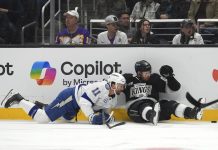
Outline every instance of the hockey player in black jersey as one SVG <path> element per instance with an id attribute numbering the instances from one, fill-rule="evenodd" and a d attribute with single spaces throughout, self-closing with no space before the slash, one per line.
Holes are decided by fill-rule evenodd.
<path id="1" fill-rule="evenodd" d="M 133 77 L 133 74 L 123 74 L 126 79 L 126 88 L 125 92 L 127 104 L 127 110 L 129 118 L 135 122 L 142 123 L 146 122 L 150 122 L 157 126 L 158 121 L 165 120 L 169 120 L 172 114 L 176 115 L 175 116 L 187 119 L 195 119 L 200 120 L 202 117 L 202 112 L 203 112 L 200 108 L 196 107 L 192 108 L 188 107 L 185 105 L 177 102 L 173 100 L 159 100 L 159 92 L 166 92 L 167 88 L 171 90 L 171 91 L 175 91 L 179 90 L 181 86 L 179 82 L 175 78 L 173 72 L 173 68 L 167 65 L 162 66 L 160 69 L 160 75 L 155 73 L 151 73 L 152 67 L 146 60 L 142 60 L 135 63 L 135 70 L 137 75 Z"/>

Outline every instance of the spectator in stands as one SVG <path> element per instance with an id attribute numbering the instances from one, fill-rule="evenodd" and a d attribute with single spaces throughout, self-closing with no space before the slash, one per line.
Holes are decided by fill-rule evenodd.
<path id="1" fill-rule="evenodd" d="M 99 19 L 103 19 L 108 16 L 108 14 L 114 15 L 117 16 L 120 12 L 127 11 L 127 8 L 125 0 L 96 0 L 96 5 L 95 18 Z"/>
<path id="2" fill-rule="evenodd" d="M 130 27 L 130 17 L 129 13 L 125 11 L 126 12 L 122 12 L 118 15 L 119 23 L 119 30 L 125 33 L 126 33 L 128 40 L 129 44 L 130 43 L 132 39 L 136 32 L 136 29 L 134 27 Z"/>
<path id="3" fill-rule="evenodd" d="M 197 19 L 218 19 L 218 1 L 216 0 L 192 0 L 190 6 L 188 14 L 188 18 L 192 20 L 195 24 L 197 21 Z M 206 23 L 204 24 L 201 25 L 209 26 L 214 25 L 214 23 Z"/>
<path id="4" fill-rule="evenodd" d="M 8 29 L 6 30 L 2 29 L 3 32 L 7 32 L 8 35 L 5 35 L 7 36 L 2 38 L 4 39 L 6 44 L 16 44 L 20 43 L 20 35 L 22 23 L 24 15 L 24 9 L 22 4 L 20 0 L 1 0 L 0 3 L 0 11 L 1 25 L 5 26 L 4 27 L 0 26 L 0 28 L 2 28 L 6 27 Z M 2 35 L 6 33 L 0 33 Z M 9 34 L 10 33 L 12 34 Z"/>
<path id="5" fill-rule="evenodd" d="M 154 2 L 154 0 L 140 0 L 140 1 L 136 3 L 134 7 L 130 17 L 131 17 L 132 20 L 140 19 L 144 18 L 149 19 L 156 19 L 156 13 L 160 5 L 159 3 Z"/>
<path id="6" fill-rule="evenodd" d="M 88 30 L 87 30 L 83 28 L 78 26 L 79 15 L 77 11 L 78 7 L 76 7 L 75 10 L 71 10 L 64 13 L 65 19 L 66 28 L 64 28 L 61 32 L 60 31 L 56 37 L 56 44 L 64 44 L 68 45 L 81 44 L 89 44 L 90 42 L 90 36 Z"/>
<path id="7" fill-rule="evenodd" d="M 196 24 L 198 19 L 218 19 L 218 1 L 216 0 L 192 0 L 190 6 L 190 8 L 188 14 L 188 18 L 190 19 Z M 217 42 L 218 44 L 218 29 L 215 29 L 216 28 L 217 28 L 216 24 L 211 22 L 200 23 L 200 29 L 203 29 L 200 32 L 204 34 L 215 34 L 214 38 L 215 36 L 214 42 Z M 208 28 L 206 27 L 210 27 L 210 29 Z M 213 27 L 214 29 L 212 29 Z"/>
<path id="8" fill-rule="evenodd" d="M 146 19 L 142 19 L 138 24 L 138 29 L 134 37 L 133 36 L 133 41 L 132 39 L 131 44 L 160 44 L 160 40 L 152 33 L 154 32 L 151 32 L 151 25 L 150 21 Z"/>
<path id="9" fill-rule="evenodd" d="M 160 3 L 160 6 L 158 10 L 157 11 L 157 19 L 176 19 L 187 18 L 188 8 L 189 10 L 190 1 L 188 0 L 156 0 L 156 2 Z M 153 29 L 152 31 L 156 34 L 162 35 L 158 37 L 161 38 L 161 42 L 168 43 L 166 42 L 171 41 L 175 34 L 178 34 L 180 31 L 180 23 L 178 22 L 166 22 L 162 21 L 164 22 L 153 23 Z"/>
<path id="10" fill-rule="evenodd" d="M 128 44 L 128 42 L 127 35 L 125 33 L 118 30 L 119 26 L 118 28 L 118 19 L 117 17 L 113 15 L 110 15 L 105 18 L 105 22 L 107 30 L 107 31 L 102 32 L 99 34 L 98 35 L 97 40 L 97 44 Z"/>
<path id="11" fill-rule="evenodd" d="M 188 44 L 192 45 L 199 44 L 204 44 L 204 42 L 202 36 L 198 33 L 195 32 L 195 28 L 193 23 L 190 19 L 186 19 L 182 21 L 181 26 L 181 33 L 176 35 L 175 36 L 173 39 L 172 44 L 178 44 L 176 45 L 184 44 Z"/>
<path id="12" fill-rule="evenodd" d="M 160 6 L 157 12 L 157 18 L 160 19 L 176 19 L 187 18 L 188 11 L 190 4 L 190 0 L 159 0 Z"/>
<path id="13" fill-rule="evenodd" d="M 127 8 L 129 12 L 132 12 L 134 5 L 139 1 L 141 0 L 125 0 L 126 2 Z"/>

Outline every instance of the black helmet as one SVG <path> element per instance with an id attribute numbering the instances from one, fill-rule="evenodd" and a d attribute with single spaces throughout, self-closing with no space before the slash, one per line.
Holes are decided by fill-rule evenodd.
<path id="1" fill-rule="evenodd" d="M 146 62 L 148 61 L 142 60 L 141 61 L 137 61 L 135 64 L 135 70 L 136 72 L 141 71 L 151 71 L 151 67 L 150 63 Z"/>

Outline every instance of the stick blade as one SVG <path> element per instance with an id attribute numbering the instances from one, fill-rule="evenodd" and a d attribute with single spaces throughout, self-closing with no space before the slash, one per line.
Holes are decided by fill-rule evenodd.
<path id="1" fill-rule="evenodd" d="M 115 127 L 120 126 L 125 124 L 125 122 L 120 122 L 118 123 L 113 125 L 109 125 L 107 122 L 106 124 L 109 129 L 111 129 Z"/>

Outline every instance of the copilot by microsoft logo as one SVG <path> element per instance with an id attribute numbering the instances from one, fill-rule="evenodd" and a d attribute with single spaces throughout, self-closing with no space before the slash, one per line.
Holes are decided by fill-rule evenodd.
<path id="1" fill-rule="evenodd" d="M 49 62 L 45 61 L 39 61 L 35 62 L 32 66 L 31 73 L 30 72 L 30 77 L 35 80 L 36 80 L 38 85 L 49 85 L 53 84 L 53 83 L 55 79 L 56 73 L 56 69 L 51 67 L 50 66 Z"/>

